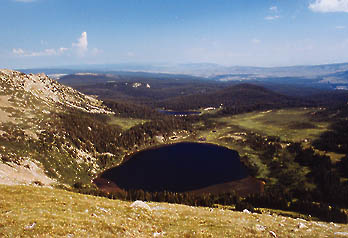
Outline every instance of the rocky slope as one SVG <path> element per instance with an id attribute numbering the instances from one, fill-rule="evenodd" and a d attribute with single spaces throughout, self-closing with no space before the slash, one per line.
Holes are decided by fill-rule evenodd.
<path id="1" fill-rule="evenodd" d="M 3 95 L 8 95 L 13 100 L 20 99 L 17 95 L 21 95 L 22 100 L 30 101 L 31 98 L 41 99 L 42 103 L 46 104 L 50 109 L 58 107 L 59 109 L 70 107 L 93 113 L 110 113 L 105 108 L 101 107 L 101 101 L 89 96 L 83 94 L 69 87 L 61 85 L 56 81 L 43 74 L 24 74 L 17 71 L 9 70 L 0 70 L 0 81 L 1 79 L 0 92 Z"/>
<path id="2" fill-rule="evenodd" d="M 67 137 L 70 133 L 60 127 L 62 120 L 60 115 L 71 111 L 88 114 L 112 114 L 109 110 L 103 106 L 101 101 L 81 93 L 71 88 L 62 85 L 43 74 L 25 74 L 3 68 L 0 72 L 0 183 L 9 184 L 26 184 L 30 183 L 49 184 L 53 182 L 66 180 L 66 174 L 70 175 L 70 180 L 76 179 L 84 174 L 92 174 L 98 172 L 98 166 L 96 162 L 96 153 L 92 154 L 93 149 L 86 150 L 70 143 Z"/>

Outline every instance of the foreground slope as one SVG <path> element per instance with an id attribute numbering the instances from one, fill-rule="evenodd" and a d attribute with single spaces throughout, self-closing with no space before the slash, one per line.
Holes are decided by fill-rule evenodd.
<path id="1" fill-rule="evenodd" d="M 131 203 L 118 200 L 112 200 L 73 193 L 61 190 L 47 188 L 27 186 L 10 186 L 0 185 L 0 237 L 7 237 L 348 237 L 348 225 L 310 221 L 295 219 L 272 215 L 251 214 L 213 208 L 205 208 L 163 203 L 147 203 L 152 210 L 131 207 Z"/>

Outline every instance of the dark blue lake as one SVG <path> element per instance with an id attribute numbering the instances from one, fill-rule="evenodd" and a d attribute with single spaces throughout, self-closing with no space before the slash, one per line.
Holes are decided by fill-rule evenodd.
<path id="1" fill-rule="evenodd" d="M 108 170 L 101 174 L 101 178 L 106 179 L 113 182 L 123 189 L 142 189 L 146 191 L 164 191 L 183 192 L 198 189 L 209 186 L 233 181 L 242 179 L 248 176 L 246 168 L 240 161 L 238 152 L 227 148 L 211 144 L 197 143 L 179 143 L 146 150 L 134 154 L 125 162 L 119 166 Z"/>

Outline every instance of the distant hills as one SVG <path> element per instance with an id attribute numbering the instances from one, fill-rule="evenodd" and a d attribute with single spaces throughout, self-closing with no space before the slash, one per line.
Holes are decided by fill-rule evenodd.
<path id="1" fill-rule="evenodd" d="M 86 84 L 103 83 L 113 77 L 127 78 L 168 79 L 174 80 L 183 79 L 197 81 L 208 81 L 236 83 L 241 82 L 281 84 L 294 85 L 314 88 L 319 89 L 339 89 L 348 90 L 348 63 L 329 64 L 321 65 L 307 65 L 280 67 L 264 67 L 242 66 L 225 66 L 216 64 L 208 63 L 174 64 L 137 64 L 125 63 L 123 64 L 111 64 L 89 65 L 70 66 L 46 68 L 20 69 L 19 71 L 26 73 L 44 73 L 55 79 L 63 79 L 67 82 L 61 82 L 70 86 Z M 95 78 L 101 79 L 95 82 Z"/>
<path id="2" fill-rule="evenodd" d="M 70 66 L 46 68 L 20 69 L 22 72 L 29 73 L 34 73 L 43 72 L 47 74 L 56 74 L 63 73 L 70 74 L 78 72 L 95 72 L 93 73 L 122 71 L 135 72 L 160 73 L 177 74 L 185 74 L 208 78 L 212 78 L 218 75 L 253 75 L 259 77 L 312 77 L 324 75 L 328 75 L 346 71 L 348 71 L 348 63 L 329 64 L 319 65 L 306 65 L 277 67 L 264 67 L 242 66 L 225 66 L 216 64 L 208 63 L 173 64 L 138 64 L 127 63 L 123 64 L 110 64 L 90 65 Z"/>
<path id="3" fill-rule="evenodd" d="M 198 109 L 204 107 L 221 107 L 225 111 L 233 114 L 236 113 L 245 112 L 255 110 L 264 110 L 282 107 L 301 106 L 306 105 L 305 101 L 277 93 L 260 86 L 244 83 L 222 89 L 211 93 L 188 95 L 169 99 L 162 102 L 163 106 L 175 110 L 181 110 Z"/>

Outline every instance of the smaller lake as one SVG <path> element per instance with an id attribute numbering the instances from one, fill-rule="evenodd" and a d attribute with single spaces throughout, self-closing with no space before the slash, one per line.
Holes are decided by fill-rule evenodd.
<path id="1" fill-rule="evenodd" d="M 196 111 L 178 111 L 164 110 L 160 109 L 157 111 L 163 114 L 169 115 L 180 116 L 197 115 L 201 114 L 200 112 Z"/>
<path id="2" fill-rule="evenodd" d="M 197 143 L 179 143 L 146 150 L 136 153 L 128 160 L 119 166 L 108 170 L 101 174 L 100 178 L 106 179 L 115 183 L 119 187 L 126 190 L 133 189 L 142 189 L 146 191 L 161 191 L 184 192 L 198 189 L 213 185 L 229 182 L 242 179 L 248 176 L 246 168 L 240 161 L 238 152 L 227 148 L 211 144 Z"/>

